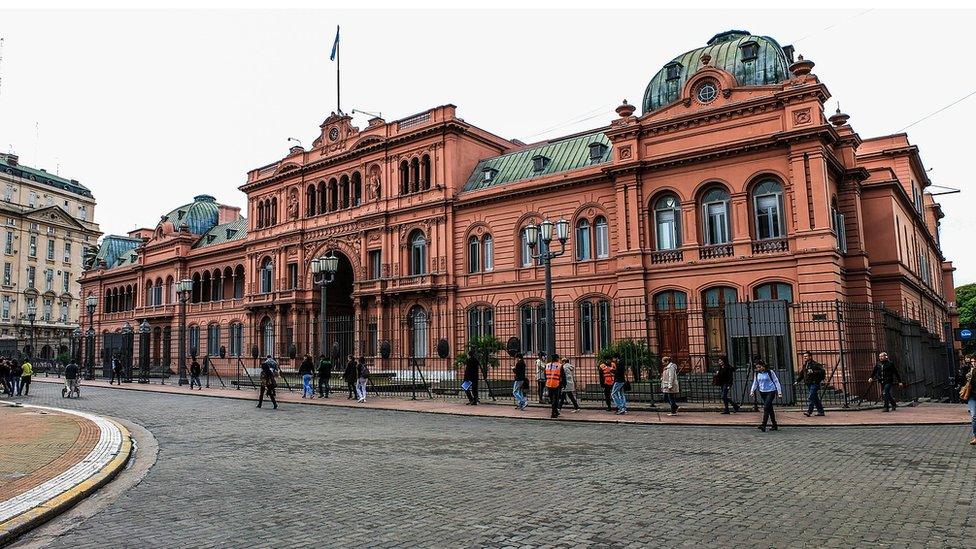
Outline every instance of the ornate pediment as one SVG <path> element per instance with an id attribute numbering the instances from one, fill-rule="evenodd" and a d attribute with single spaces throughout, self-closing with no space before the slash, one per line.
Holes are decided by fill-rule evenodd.
<path id="1" fill-rule="evenodd" d="M 359 128 L 351 124 L 352 118 L 344 114 L 337 114 L 333 112 L 320 126 L 321 131 L 320 135 L 313 143 L 313 148 L 321 149 L 321 155 L 326 155 L 346 150 L 355 140 L 359 133 Z"/>
<path id="2" fill-rule="evenodd" d="M 25 213 L 24 217 L 33 220 L 46 223 L 72 227 L 77 230 L 85 230 L 87 229 L 67 212 L 58 206 L 49 206 Z"/>

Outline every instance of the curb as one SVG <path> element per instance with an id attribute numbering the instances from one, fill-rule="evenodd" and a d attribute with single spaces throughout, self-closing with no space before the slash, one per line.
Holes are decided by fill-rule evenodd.
<path id="1" fill-rule="evenodd" d="M 114 420 L 103 418 L 118 428 L 121 434 L 121 443 L 117 453 L 108 463 L 95 473 L 69 489 L 20 514 L 0 523 L 0 548 L 11 543 L 24 533 L 37 527 L 65 512 L 81 500 L 87 497 L 111 480 L 125 467 L 132 453 L 131 433 L 123 426 Z M 73 415 L 74 411 L 57 408 L 41 407 Z"/>

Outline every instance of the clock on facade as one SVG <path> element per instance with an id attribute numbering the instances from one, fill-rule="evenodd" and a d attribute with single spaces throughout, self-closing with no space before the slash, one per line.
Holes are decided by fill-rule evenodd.
<path id="1" fill-rule="evenodd" d="M 697 99 L 702 103 L 709 103 L 717 97 L 718 91 L 717 85 L 711 81 L 706 81 L 700 85 L 697 90 Z"/>
<path id="2" fill-rule="evenodd" d="M 334 127 L 330 129 L 329 134 L 329 138 L 332 142 L 333 141 L 337 140 L 339 136 L 339 131 L 337 127 Z"/>

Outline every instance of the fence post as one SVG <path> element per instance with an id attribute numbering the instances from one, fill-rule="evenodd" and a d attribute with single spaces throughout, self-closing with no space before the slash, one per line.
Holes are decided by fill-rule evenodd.
<path id="1" fill-rule="evenodd" d="M 955 392 L 956 384 L 956 357 L 953 344 L 953 332 L 950 322 L 943 322 L 943 336 L 945 340 L 946 367 L 948 371 L 949 402 L 958 400 L 958 393 Z"/>
<path id="2" fill-rule="evenodd" d="M 839 363 L 841 372 L 844 401 L 843 408 L 849 408 L 849 390 L 847 378 L 846 366 L 844 358 L 844 341 L 842 326 L 843 317 L 841 311 L 840 301 L 835 299 L 835 314 L 837 329 L 839 352 Z"/>

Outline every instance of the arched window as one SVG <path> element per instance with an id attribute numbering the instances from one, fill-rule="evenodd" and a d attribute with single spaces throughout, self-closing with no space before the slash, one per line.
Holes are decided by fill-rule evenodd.
<path id="1" fill-rule="evenodd" d="M 737 301 L 737 291 L 733 288 L 721 286 L 706 289 L 703 294 L 705 308 L 722 308 L 729 303 L 733 303 Z"/>
<path id="2" fill-rule="evenodd" d="M 351 194 L 350 191 L 350 181 L 348 175 L 342 175 L 340 179 L 340 200 L 341 208 L 348 208 L 350 205 Z"/>
<path id="3" fill-rule="evenodd" d="M 609 236 L 608 223 L 606 218 L 602 216 L 598 216 L 595 220 L 594 224 L 595 230 L 595 254 L 597 258 L 605 258 L 609 257 Z"/>
<path id="4" fill-rule="evenodd" d="M 259 201 L 256 206 L 257 214 L 257 219 L 256 228 L 263 228 L 264 224 L 264 206 L 262 201 Z"/>
<path id="5" fill-rule="evenodd" d="M 589 260 L 592 258 L 590 244 L 590 224 L 588 220 L 584 219 L 580 219 L 577 223 L 576 228 L 576 260 L 581 261 Z"/>
<path id="6" fill-rule="evenodd" d="M 411 182 L 410 189 L 412 192 L 416 192 L 420 190 L 420 164 L 418 158 L 414 157 L 411 161 Z"/>
<path id="7" fill-rule="evenodd" d="M 223 299 L 223 280 L 221 271 L 217 268 L 214 272 L 211 278 L 211 294 L 210 301 L 218 301 Z"/>
<path id="8" fill-rule="evenodd" d="M 192 277 L 193 282 L 192 286 L 191 295 L 191 303 L 197 303 L 201 302 L 201 278 L 199 273 L 194 273 Z"/>
<path id="9" fill-rule="evenodd" d="M 201 283 L 202 285 L 200 291 L 200 301 L 205 302 L 209 302 L 212 296 L 212 292 L 211 275 L 209 271 L 205 271 L 202 276 Z"/>
<path id="10" fill-rule="evenodd" d="M 190 357 L 194 357 L 198 355 L 201 332 L 199 325 L 192 325 L 188 327 L 187 338 L 187 351 Z"/>
<path id="11" fill-rule="evenodd" d="M 581 301 L 579 305 L 579 346 L 581 354 L 594 354 L 609 344 L 611 335 L 610 301 L 603 299 Z"/>
<path id="12" fill-rule="evenodd" d="M 766 239 L 780 238 L 783 234 L 782 207 L 782 187 L 777 181 L 769 179 L 758 184 L 753 192 L 756 238 L 761 240 Z"/>
<path id="13" fill-rule="evenodd" d="M 712 187 L 702 195 L 703 228 L 704 244 L 709 245 L 725 244 L 731 241 L 731 233 L 729 219 L 729 209 L 730 195 L 723 187 Z"/>
<path id="14" fill-rule="evenodd" d="M 425 190 L 430 188 L 431 184 L 431 163 L 430 156 L 425 154 L 422 158 L 421 167 L 421 187 Z"/>
<path id="15" fill-rule="evenodd" d="M 153 305 L 163 305 L 163 300 L 164 286 L 161 278 L 157 277 L 155 284 L 153 288 Z"/>
<path id="16" fill-rule="evenodd" d="M 355 207 L 360 205 L 362 202 L 362 175 L 357 171 L 352 174 L 352 192 L 351 205 Z"/>
<path id="17" fill-rule="evenodd" d="M 328 203 L 328 207 L 329 211 L 333 211 L 337 210 L 339 206 L 338 191 L 338 182 L 335 178 L 331 178 L 329 182 L 328 187 L 328 192 L 329 196 Z"/>
<path id="18" fill-rule="evenodd" d="M 483 237 L 482 245 L 483 257 L 483 266 L 485 271 L 493 271 L 493 238 L 489 233 Z"/>
<path id="19" fill-rule="evenodd" d="M 306 216 L 310 217 L 316 215 L 317 200 L 316 189 L 315 184 L 310 184 L 307 189 L 306 194 Z"/>
<path id="20" fill-rule="evenodd" d="M 260 271 L 261 293 L 269 293 L 273 291 L 273 271 L 274 267 L 271 258 L 265 258 L 262 263 Z"/>
<path id="21" fill-rule="evenodd" d="M 654 211 L 654 220 L 656 244 L 656 250 L 672 250 L 681 247 L 680 214 L 680 203 L 676 196 L 670 194 L 661 197 L 655 204 Z"/>
<path id="22" fill-rule="evenodd" d="M 429 356 L 429 339 L 428 332 L 429 318 L 427 313 L 424 308 L 418 305 L 413 307 L 410 311 L 409 316 L 409 324 L 411 332 L 411 345 L 412 356 L 418 358 L 425 358 Z"/>
<path id="23" fill-rule="evenodd" d="M 235 299 L 243 299 L 245 278 L 245 272 L 242 265 L 238 265 L 235 269 L 234 274 L 234 287 L 233 294 Z"/>
<path id="24" fill-rule="evenodd" d="M 419 230 L 415 230 L 410 236 L 410 251 L 409 266 L 411 275 L 422 275 L 427 273 L 427 240 L 423 232 Z"/>
<path id="25" fill-rule="evenodd" d="M 527 354 L 538 354 L 545 351 L 546 341 L 546 309 L 544 305 L 540 303 L 531 303 L 520 306 L 520 329 L 521 335 L 522 351 Z"/>
<path id="26" fill-rule="evenodd" d="M 146 281 L 145 290 L 145 306 L 153 306 L 157 304 L 154 301 L 154 289 L 152 280 Z"/>
<path id="27" fill-rule="evenodd" d="M 275 335 L 274 323 L 270 317 L 264 317 L 261 323 L 261 340 L 262 346 L 260 354 L 263 356 L 274 355 Z"/>
<path id="28" fill-rule="evenodd" d="M 656 309 L 664 311 L 671 310 L 682 310 L 687 309 L 687 294 L 681 291 L 669 290 L 656 294 L 654 300 Z"/>
<path id="29" fill-rule="evenodd" d="M 278 208 L 277 197 L 272 198 L 270 205 L 271 210 L 270 217 L 272 226 L 277 224 L 277 212 Z"/>
<path id="30" fill-rule="evenodd" d="M 468 273 L 476 273 L 480 271 L 481 243 L 479 239 L 476 235 L 471 235 L 468 240 Z"/>
<path id="31" fill-rule="evenodd" d="M 400 185 L 400 194 L 409 194 L 409 163 L 405 160 L 400 163 L 399 171 Z"/>
<path id="32" fill-rule="evenodd" d="M 230 325 L 229 346 L 229 355 L 237 357 L 242 356 L 243 352 L 244 330 L 243 324 L 239 323 L 234 323 Z"/>
<path id="33" fill-rule="evenodd" d="M 788 302 L 793 302 L 792 288 L 790 284 L 779 282 L 761 284 L 755 287 L 754 292 L 754 298 L 757 300 L 782 300 Z"/>
<path id="34" fill-rule="evenodd" d="M 173 276 L 168 276 L 166 280 L 166 303 L 173 303 L 176 301 L 175 292 L 175 284 Z"/>
<path id="35" fill-rule="evenodd" d="M 207 343 L 206 354 L 211 357 L 215 356 L 219 356 L 220 338 L 220 325 L 215 323 L 207 326 Z"/>
<path id="36" fill-rule="evenodd" d="M 494 312 L 492 307 L 488 306 L 476 306 L 468 309 L 468 328 L 467 332 L 469 340 L 478 337 L 490 335 L 494 335 L 494 328 L 493 324 L 494 318 Z"/>
<path id="37" fill-rule="evenodd" d="M 317 211 L 319 215 L 328 212 L 328 189 L 327 185 L 324 181 L 320 181 L 317 185 L 318 205 Z"/>

